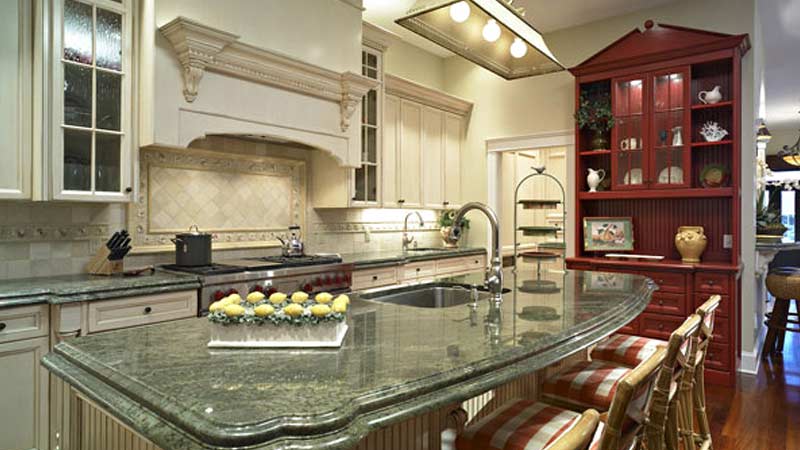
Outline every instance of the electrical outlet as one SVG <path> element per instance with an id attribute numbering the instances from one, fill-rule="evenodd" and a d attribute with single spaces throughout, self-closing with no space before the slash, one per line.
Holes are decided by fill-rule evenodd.
<path id="1" fill-rule="evenodd" d="M 733 239 L 731 234 L 727 234 L 723 235 L 723 248 L 726 249 L 731 249 L 733 245 Z"/>

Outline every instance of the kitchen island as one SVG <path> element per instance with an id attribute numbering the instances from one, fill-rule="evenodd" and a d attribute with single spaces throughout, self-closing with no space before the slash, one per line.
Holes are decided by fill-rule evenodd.
<path id="1" fill-rule="evenodd" d="M 578 353 L 619 328 L 645 308 L 656 285 L 645 277 L 630 274 L 625 292 L 614 292 L 594 283 L 591 272 L 574 271 L 547 275 L 559 289 L 535 294 L 534 274 L 505 272 L 507 291 L 499 308 L 483 300 L 477 307 L 419 308 L 365 300 L 354 294 L 347 321 L 350 327 L 342 348 L 333 350 L 208 350 L 209 326 L 204 317 L 117 331 L 64 341 L 43 359 L 46 367 L 63 381 L 64 406 L 56 414 L 60 448 L 150 448 L 173 449 L 236 448 L 271 449 L 346 449 L 371 445 L 362 440 L 378 439 L 390 448 L 409 448 L 408 435 L 435 444 L 441 430 L 449 426 L 449 411 L 459 411 L 462 402 L 532 374 Z M 443 280 L 469 285 L 482 283 L 482 272 Z M 376 433 L 397 428 L 393 436 Z"/>

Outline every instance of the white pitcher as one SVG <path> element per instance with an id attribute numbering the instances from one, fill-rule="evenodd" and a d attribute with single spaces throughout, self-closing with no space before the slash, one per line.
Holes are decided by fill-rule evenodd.
<path id="1" fill-rule="evenodd" d="M 719 102 L 722 98 L 722 93 L 720 92 L 721 86 L 717 85 L 712 90 L 708 91 L 700 91 L 698 94 L 698 98 L 702 103 L 707 104 L 715 104 Z"/>
<path id="2" fill-rule="evenodd" d="M 589 192 L 597 192 L 596 187 L 602 182 L 605 177 L 605 172 L 603 169 L 595 170 L 591 168 L 588 168 L 587 183 L 589 187 Z"/>

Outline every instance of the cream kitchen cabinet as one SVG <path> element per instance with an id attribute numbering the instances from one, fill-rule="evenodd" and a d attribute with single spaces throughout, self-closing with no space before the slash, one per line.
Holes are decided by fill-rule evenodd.
<path id="1" fill-rule="evenodd" d="M 43 450 L 48 448 L 48 372 L 40 365 L 40 360 L 48 350 L 48 305 L 37 305 L 5 308 L 0 310 L 0 371 L 3 387 L 0 391 L 0 450 L 35 449 Z"/>
<path id="2" fill-rule="evenodd" d="M 441 209 L 458 207 L 461 202 L 461 154 L 466 126 L 472 103 L 386 73 L 385 78 L 386 93 L 384 102 L 382 160 L 382 203 L 384 207 L 399 207 Z"/>
<path id="3" fill-rule="evenodd" d="M 0 67 L 0 199 L 31 199 L 31 191 L 33 139 L 33 106 L 32 95 L 33 79 L 32 75 L 33 55 L 33 2 L 29 0 L 6 0 L 0 3 L 0 53 L 2 60 Z"/>

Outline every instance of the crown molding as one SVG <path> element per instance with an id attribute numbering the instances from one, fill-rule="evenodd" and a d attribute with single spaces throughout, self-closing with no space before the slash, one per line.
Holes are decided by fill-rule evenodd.
<path id="1" fill-rule="evenodd" d="M 384 81 L 386 93 L 411 100 L 429 106 L 456 114 L 462 116 L 468 116 L 471 112 L 473 103 L 463 99 L 446 93 L 442 91 L 424 86 L 401 77 L 389 74 L 385 74 Z"/>
<path id="2" fill-rule="evenodd" d="M 184 96 L 187 102 L 193 102 L 198 94 L 200 82 L 205 71 L 211 71 L 338 103 L 341 111 L 341 128 L 344 133 L 349 127 L 351 118 L 363 96 L 371 89 L 378 85 L 378 81 L 350 71 L 341 73 L 295 59 L 282 54 L 239 42 L 240 36 L 213 28 L 184 17 L 177 17 L 159 29 L 172 45 L 176 55 L 183 68 Z"/>
<path id="3" fill-rule="evenodd" d="M 395 38 L 393 34 L 383 28 L 368 22 L 362 22 L 362 44 L 384 53 L 392 44 Z"/>

